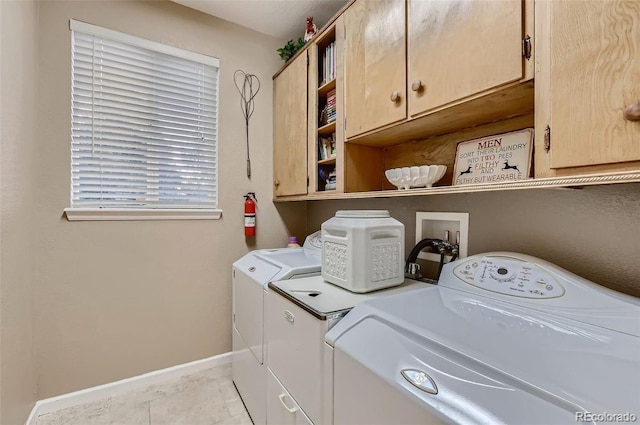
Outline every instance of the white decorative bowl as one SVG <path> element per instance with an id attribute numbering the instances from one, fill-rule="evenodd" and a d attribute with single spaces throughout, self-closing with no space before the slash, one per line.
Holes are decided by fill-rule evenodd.
<path id="1" fill-rule="evenodd" d="M 386 170 L 385 174 L 390 183 L 391 183 L 399 189 L 406 189 L 420 187 L 425 187 L 429 188 L 443 177 L 446 171 L 447 167 L 443 165 L 425 165 L 421 166 L 417 166 L 397 168 Z"/>

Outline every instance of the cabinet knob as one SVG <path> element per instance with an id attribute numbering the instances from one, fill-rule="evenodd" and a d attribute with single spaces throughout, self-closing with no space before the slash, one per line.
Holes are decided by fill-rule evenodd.
<path id="1" fill-rule="evenodd" d="M 420 90 L 424 87 L 423 86 L 420 80 L 418 79 L 414 81 L 411 86 L 411 89 L 415 92 L 422 91 Z"/>
<path id="2" fill-rule="evenodd" d="M 630 121 L 640 121 L 640 101 L 637 102 L 631 105 L 626 108 L 623 115 L 624 115 L 625 120 Z"/>
<path id="3" fill-rule="evenodd" d="M 280 184 L 279 180 L 275 179 L 277 180 L 274 180 L 274 186 L 278 187 Z"/>
<path id="4" fill-rule="evenodd" d="M 400 98 L 398 91 L 393 91 L 390 97 L 390 100 L 395 103 L 396 102 L 398 102 Z"/>

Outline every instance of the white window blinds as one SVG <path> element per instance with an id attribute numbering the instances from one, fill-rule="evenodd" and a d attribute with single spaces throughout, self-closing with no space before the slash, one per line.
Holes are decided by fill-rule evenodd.
<path id="1" fill-rule="evenodd" d="M 218 75 L 220 70 L 218 59 L 168 46 L 76 21 L 71 21 L 72 39 L 72 113 L 71 208 L 109 208 L 206 209 L 217 208 Z"/>

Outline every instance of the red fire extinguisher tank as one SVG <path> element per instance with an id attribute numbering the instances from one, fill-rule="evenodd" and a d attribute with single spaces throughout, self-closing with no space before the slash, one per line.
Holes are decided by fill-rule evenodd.
<path id="1" fill-rule="evenodd" d="M 256 235 L 256 205 L 257 199 L 254 192 L 250 192 L 244 195 L 245 200 L 244 207 L 244 229 L 246 237 L 252 237 Z"/>

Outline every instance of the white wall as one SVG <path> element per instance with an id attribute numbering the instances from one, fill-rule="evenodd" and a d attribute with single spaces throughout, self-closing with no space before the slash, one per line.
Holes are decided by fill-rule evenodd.
<path id="1" fill-rule="evenodd" d="M 40 3 L 39 48 L 39 118 L 37 148 L 37 221 L 36 329 L 39 399 L 226 352 L 231 349 L 231 263 L 252 248 L 286 246 L 288 233 L 304 236 L 305 224 L 305 204 L 275 206 L 270 202 L 272 192 L 272 76 L 282 64 L 275 49 L 281 46 L 280 41 L 173 3 L 164 1 L 46 1 Z M 70 120 L 70 18 L 79 20 L 220 58 L 220 144 L 219 155 L 220 205 L 224 219 L 217 221 L 105 222 L 68 222 L 63 216 L 63 209 L 69 206 Z M 262 84 L 251 123 L 252 181 L 247 180 L 244 123 L 232 74 L 238 69 L 257 74 Z M 258 235 L 254 243 L 246 244 L 243 232 L 243 194 L 253 190 L 258 196 Z"/>
<path id="2" fill-rule="evenodd" d="M 526 253 L 545 259 L 597 283 L 625 293 L 640 296 L 640 184 L 621 184 L 577 189 L 537 189 L 469 194 L 349 201 L 310 202 L 308 206 L 308 231 L 317 230 L 323 221 L 331 217 L 337 209 L 388 209 L 394 217 L 406 225 L 406 250 L 412 249 L 415 242 L 415 211 L 430 211 L 469 212 L 469 254 L 500 250 Z"/>
<path id="3" fill-rule="evenodd" d="M 0 1 L 0 344 L 0 425 L 23 424 L 36 399 L 36 383 L 33 330 L 34 256 L 34 217 L 37 205 L 35 194 L 36 143 L 37 33 L 37 7 L 34 1 Z"/>

